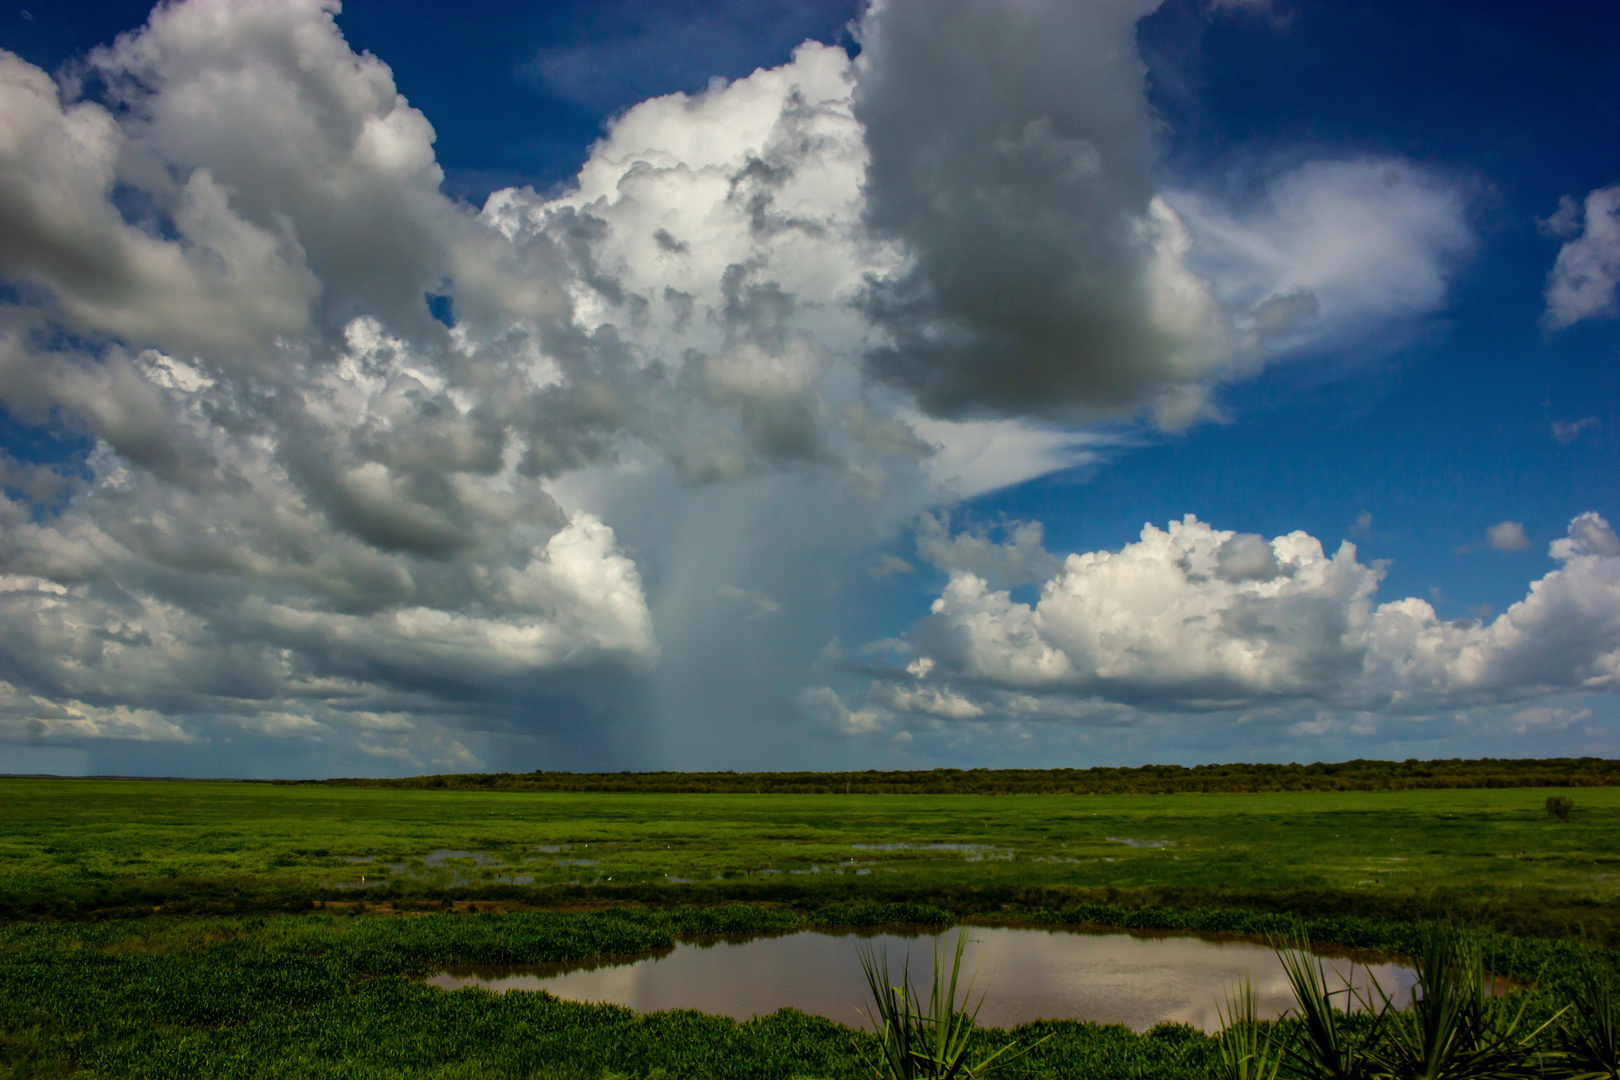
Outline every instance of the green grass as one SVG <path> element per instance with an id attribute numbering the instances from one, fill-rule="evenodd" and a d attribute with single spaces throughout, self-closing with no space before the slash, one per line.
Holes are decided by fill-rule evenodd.
<path id="1" fill-rule="evenodd" d="M 1620 937 L 1620 789 L 1577 789 L 1568 825 L 1546 815 L 1547 789 L 1151 796 L 954 796 L 626 795 L 441 791 L 206 783 L 0 780 L 0 1076 L 209 1077 L 858 1077 L 868 1059 L 857 1033 L 790 1011 L 744 1024 L 685 1011 L 645 1016 L 526 994 L 446 993 L 421 986 L 418 976 L 449 963 L 518 963 L 655 949 L 687 937 L 970 917 L 1037 924 L 1105 924 L 1263 935 L 1288 929 L 1292 912 L 1310 915 L 1313 938 L 1379 949 L 1408 949 L 1418 918 L 1454 915 L 1545 937 L 1527 940 L 1512 969 L 1546 988 L 1572 983 L 1581 964 L 1614 965 L 1603 945 Z M 1052 1037 L 1007 1072 L 1011 1077 L 1204 1077 L 1217 1057 L 1214 1041 L 1177 1027 L 1138 1037 L 1124 1028 L 1060 1022 L 982 1036 L 986 1052 L 1003 1040 Z M 500 862 L 427 869 L 422 857 L 440 848 L 478 852 Z M 456 898 L 501 902 L 502 914 L 441 914 Z M 401 916 L 319 904 L 362 897 Z M 382 889 L 343 889 L 364 875 L 389 881 Z M 532 886 L 498 882 L 517 873 L 535 877 Z"/>
<path id="2" fill-rule="evenodd" d="M 1546 789 L 1159 796 L 946 796 L 624 795 L 389 790 L 190 782 L 0 780 L 0 899 L 13 915 L 212 902 L 216 910 L 380 894 L 414 897 L 481 897 L 536 902 L 587 895 L 682 899 L 821 897 L 862 893 L 955 895 L 1081 889 L 1153 890 L 1198 899 L 1302 893 L 1386 905 L 1439 894 L 1569 909 L 1620 902 L 1620 788 L 1568 791 L 1577 805 L 1568 825 L 1545 813 Z M 459 859 L 431 868 L 422 857 L 441 849 L 476 852 L 499 862 L 481 866 Z M 515 875 L 534 879 L 532 887 L 504 884 Z M 974 845 L 966 850 L 929 849 L 932 844 Z"/>

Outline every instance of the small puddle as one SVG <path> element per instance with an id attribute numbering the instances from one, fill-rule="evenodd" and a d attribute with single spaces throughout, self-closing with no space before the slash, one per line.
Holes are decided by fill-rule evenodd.
<path id="1" fill-rule="evenodd" d="M 1272 950 L 1257 944 L 1172 935 L 1100 934 L 1018 928 L 969 927 L 961 982 L 976 971 L 974 998 L 985 991 L 979 1024 L 1007 1028 L 1038 1019 L 1071 1019 L 1124 1024 L 1140 1032 L 1165 1021 L 1188 1023 L 1212 1033 L 1220 1028 L 1216 1006 L 1247 972 L 1262 1017 L 1276 1018 L 1294 1004 L 1288 981 Z M 926 997 L 931 983 L 933 949 L 940 935 L 800 933 L 739 943 L 685 944 L 654 954 L 600 958 L 590 963 L 512 968 L 457 967 L 432 976 L 427 983 L 448 990 L 474 986 L 495 992 L 544 990 L 562 999 L 622 1004 L 640 1012 L 685 1008 L 744 1019 L 789 1007 L 858 1027 L 868 1027 L 869 992 L 856 950 L 884 950 L 896 980 L 909 952 L 913 984 Z M 1416 976 L 1410 969 L 1390 962 L 1366 963 L 1328 957 L 1328 984 L 1337 990 L 1346 975 L 1358 989 L 1366 989 L 1369 970 L 1398 1007 L 1407 1005 Z M 955 933 L 947 933 L 944 944 L 954 951 Z"/>
<path id="2" fill-rule="evenodd" d="M 421 856 L 402 861 L 384 861 L 375 856 L 342 856 L 343 861 L 353 866 L 368 865 L 380 868 L 381 874 L 374 870 L 369 878 L 363 874 L 358 880 L 327 880 L 326 885 L 340 890 L 385 888 L 390 882 L 390 878 L 442 888 L 454 888 L 477 884 L 531 885 L 536 880 L 533 874 L 514 872 L 536 863 L 561 866 L 592 866 L 598 863 L 592 859 L 552 857 L 568 850 L 568 845 L 538 844 L 508 855 L 458 849 L 435 849 Z"/>

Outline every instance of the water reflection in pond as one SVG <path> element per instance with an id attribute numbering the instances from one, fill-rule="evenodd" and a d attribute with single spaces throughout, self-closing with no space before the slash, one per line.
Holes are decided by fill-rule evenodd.
<path id="1" fill-rule="evenodd" d="M 1076 1019 L 1125 1024 L 1139 1031 L 1165 1021 L 1185 1022 L 1213 1032 L 1219 1026 L 1215 1003 L 1248 972 L 1262 1016 L 1277 1017 L 1294 1002 L 1286 978 L 1272 950 L 1262 945 L 1167 935 L 1094 934 L 1010 928 L 969 927 L 963 979 L 977 970 L 975 992 L 987 990 L 978 1021 L 987 1026 L 1008 1027 L 1038 1019 Z M 856 948 L 885 949 L 895 978 L 910 951 L 913 983 L 927 995 L 936 936 L 803 934 L 708 945 L 682 944 L 658 954 L 604 959 L 593 964 L 515 969 L 456 968 L 433 976 L 428 983 L 448 990 L 476 985 L 493 991 L 544 990 L 564 999 L 622 1004 L 638 1011 L 689 1008 L 743 1019 L 788 1007 L 863 1027 L 869 996 Z M 1414 979 L 1411 970 L 1389 963 L 1367 964 L 1331 957 L 1325 962 L 1364 988 L 1369 970 L 1398 1006 L 1406 1005 Z M 1330 986 L 1341 981 L 1329 970 Z M 954 949 L 954 932 L 945 941 Z"/>

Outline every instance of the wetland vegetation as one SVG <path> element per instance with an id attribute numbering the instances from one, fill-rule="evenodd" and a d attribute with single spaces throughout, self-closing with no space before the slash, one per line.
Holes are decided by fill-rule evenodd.
<path id="1" fill-rule="evenodd" d="M 611 900 L 668 904 L 746 900 L 813 905 L 854 898 L 925 902 L 950 908 L 1061 907 L 1078 900 L 1185 906 L 1220 905 L 1311 914 L 1354 912 L 1392 918 L 1463 917 L 1513 932 L 1578 933 L 1607 941 L 1620 891 L 1620 788 L 1582 788 L 1567 826 L 1545 812 L 1547 792 L 1507 789 L 1153 796 L 972 796 L 618 795 L 270 785 L 204 782 L 15 779 L 0 781 L 0 913 L 10 917 L 307 910 L 317 902 L 405 906 L 459 902 L 540 904 Z"/>
<path id="2" fill-rule="evenodd" d="M 454 964 L 534 964 L 668 949 L 679 942 L 823 929 L 960 923 L 1181 930 L 1263 939 L 1302 927 L 1312 941 L 1416 956 L 1427 920 L 1453 918 L 1509 934 L 1495 970 L 1525 981 L 1528 1031 L 1555 1014 L 1589 978 L 1613 979 L 1620 895 L 1620 789 L 1509 789 L 1084 796 L 631 794 L 184 782 L 5 779 L 0 793 L 0 1077 L 361 1076 L 371 1077 L 870 1076 L 874 1036 L 793 1010 L 744 1022 L 683 1010 L 647 1014 L 523 993 L 443 992 L 423 979 Z M 1219 1041 L 1183 1024 L 1147 1030 L 1065 1021 L 976 1031 L 974 1053 L 1039 1043 L 998 1076 L 1208 1077 L 1221 1061 Z M 1573 800 L 1567 824 L 1547 812 L 1548 795 Z"/>

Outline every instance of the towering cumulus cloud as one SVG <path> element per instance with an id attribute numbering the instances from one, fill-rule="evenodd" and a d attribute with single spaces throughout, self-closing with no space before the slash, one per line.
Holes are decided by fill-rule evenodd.
<path id="1" fill-rule="evenodd" d="M 552 201 L 515 189 L 492 195 L 481 218 L 520 251 L 534 250 L 567 269 L 572 332 L 546 344 L 558 376 L 529 433 L 541 468 L 582 463 L 566 437 L 587 424 L 605 439 L 624 432 L 659 451 L 688 483 L 735 480 L 787 464 L 837 461 L 894 451 L 911 457 L 924 448 L 906 433 L 890 434 L 860 407 L 858 386 L 840 383 L 833 372 L 867 331 L 851 303 L 864 277 L 894 258 L 861 232 L 858 207 L 866 154 L 849 106 L 854 72 L 843 50 L 806 43 L 789 64 L 691 98 L 681 93 L 643 103 L 622 116 L 595 149 L 573 192 Z"/>
<path id="2" fill-rule="evenodd" d="M 807 41 L 781 66 L 640 103 L 613 120 L 566 191 L 503 190 L 475 209 L 444 196 L 431 122 L 402 97 L 384 60 L 352 50 L 339 31 L 334 0 L 180 0 L 56 76 L 0 53 L 0 403 L 40 450 L 0 462 L 0 738 L 91 745 L 97 738 L 219 745 L 232 738 L 289 739 L 330 759 L 396 768 L 479 765 L 478 742 L 516 733 L 568 742 L 575 761 L 623 761 L 639 747 L 736 747 L 729 725 L 795 725 L 807 707 L 842 732 L 877 732 L 897 709 L 959 719 L 992 716 L 997 692 L 1075 692 L 1188 706 L 1309 693 L 1359 700 L 1394 678 L 1373 662 L 1389 634 L 1453 640 L 1429 613 L 1369 608 L 1378 572 L 1305 538 L 1231 539 L 1186 523 L 1126 554 L 1057 567 L 1035 525 L 950 536 L 948 503 L 1078 462 L 1141 418 L 1172 428 L 1211 413 L 1222 384 L 1357 325 L 1364 332 L 1421 319 L 1444 303 L 1447 267 L 1470 243 L 1462 200 L 1444 180 L 1398 160 L 1303 162 L 1277 172 L 1248 206 L 1156 180 L 1156 132 L 1134 34 L 1148 3 L 883 0 L 862 15 L 859 54 Z M 854 711 L 804 681 L 872 581 L 873 550 L 919 519 L 922 559 L 954 576 L 935 613 L 912 634 L 915 670 Z M 1042 580 L 1048 595 L 1033 609 L 993 590 Z M 1447 698 L 1478 684 L 1442 672 L 1422 692 Z M 1076 426 L 1107 415 L 1110 434 Z"/>
<path id="3" fill-rule="evenodd" d="M 911 259 L 904 272 L 877 281 L 866 300 L 873 318 L 892 338 L 869 357 L 874 375 L 915 393 L 925 409 L 945 416 L 1047 413 L 1063 417 L 1158 398 L 1174 401 L 1233 357 L 1229 317 L 1183 264 L 1189 234 L 1151 181 L 1152 128 L 1134 36 L 1136 21 L 1156 3 L 1005 3 L 971 0 L 949 5 L 878 2 L 863 22 L 862 76 L 855 104 L 871 151 L 866 219 L 878 234 L 902 240 Z"/>

